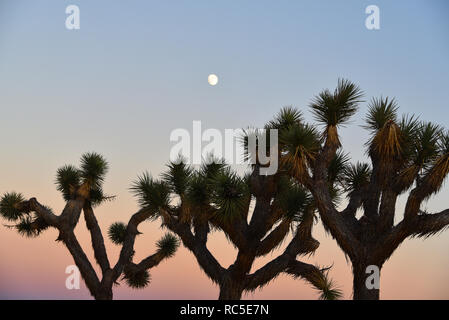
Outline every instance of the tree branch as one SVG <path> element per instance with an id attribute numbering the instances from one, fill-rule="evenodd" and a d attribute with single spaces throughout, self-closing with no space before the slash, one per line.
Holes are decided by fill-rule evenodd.
<path id="1" fill-rule="evenodd" d="M 75 263 L 79 269 L 82 276 L 85 281 L 88 288 L 92 296 L 96 296 L 96 292 L 100 286 L 100 282 L 95 271 L 92 266 L 80 245 L 74 234 L 72 230 L 66 232 L 62 232 L 61 236 L 63 242 L 66 246 L 74 259 Z"/>
<path id="2" fill-rule="evenodd" d="M 59 226 L 60 222 L 60 217 L 55 215 L 49 210 L 43 206 L 38 202 L 36 198 L 31 198 L 31 199 L 23 204 L 23 205 L 28 206 L 28 208 L 32 211 L 36 212 L 36 214 L 40 217 L 44 219 L 47 224 L 56 228 Z"/>
<path id="3" fill-rule="evenodd" d="M 112 277 L 112 281 L 116 281 L 121 274 L 126 264 L 130 263 L 131 258 L 134 253 L 134 245 L 136 236 L 140 233 L 137 229 L 139 224 L 150 217 L 152 212 L 149 209 L 145 208 L 140 210 L 131 217 L 128 223 L 127 228 L 127 234 L 121 250 L 119 258 L 116 264 L 113 269 Z"/>
<path id="4" fill-rule="evenodd" d="M 225 271 L 226 271 L 219 263 L 207 248 L 206 243 L 199 238 L 195 238 L 190 229 L 190 225 L 185 223 L 180 222 L 176 223 L 172 221 L 166 224 L 166 226 L 180 237 L 184 245 L 193 253 L 197 260 L 200 266 L 213 282 L 219 283 Z"/>
<path id="5" fill-rule="evenodd" d="M 291 221 L 285 219 L 260 242 L 257 249 L 256 256 L 263 256 L 267 254 L 273 250 L 277 247 L 280 246 L 283 240 L 288 233 L 290 229 Z"/>
<path id="6" fill-rule="evenodd" d="M 101 268 L 103 275 L 109 268 L 110 270 L 110 265 L 107 254 L 102 233 L 97 220 L 94 214 L 92 207 L 90 203 L 86 202 L 83 209 L 87 228 L 90 232 L 91 236 L 91 241 L 94 252 L 95 258 L 97 262 Z"/>
<path id="7" fill-rule="evenodd" d="M 422 214 L 417 217 L 415 225 L 412 230 L 412 234 L 421 237 L 427 237 L 435 234 L 443 230 L 449 226 L 449 209 L 447 209 L 435 214 Z"/>

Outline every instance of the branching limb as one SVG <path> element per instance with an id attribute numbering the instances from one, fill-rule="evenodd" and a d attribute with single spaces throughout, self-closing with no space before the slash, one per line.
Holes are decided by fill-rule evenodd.
<path id="1" fill-rule="evenodd" d="M 419 215 L 414 218 L 406 218 L 393 228 L 392 231 L 387 234 L 380 240 L 376 250 L 373 253 L 373 260 L 380 265 L 388 259 L 401 243 L 409 236 L 426 237 L 431 236 L 447 228 L 449 224 L 449 209 L 447 209 L 435 214 L 423 214 Z"/>
<path id="2" fill-rule="evenodd" d="M 94 252 L 95 258 L 97 262 L 101 268 L 103 274 L 110 269 L 110 265 L 107 254 L 102 233 L 90 203 L 86 202 L 83 209 L 86 225 L 91 235 L 91 241 Z"/>
<path id="3" fill-rule="evenodd" d="M 48 209 L 44 206 L 39 203 L 36 198 L 31 198 L 30 200 L 22 204 L 23 206 L 27 206 L 31 210 L 29 211 L 34 211 L 38 216 L 44 219 L 46 223 L 53 227 L 58 228 L 58 227 L 60 223 L 60 217 L 54 214 Z"/>
<path id="4" fill-rule="evenodd" d="M 426 237 L 431 236 L 443 230 L 449 226 L 449 209 L 447 209 L 435 214 L 427 214 L 427 213 L 419 215 L 417 218 L 413 228 L 412 229 L 412 235 L 422 237 Z"/>
<path id="5" fill-rule="evenodd" d="M 256 255 L 259 256 L 263 256 L 267 254 L 276 248 L 281 245 L 282 241 L 287 235 L 290 229 L 291 221 L 284 219 L 280 224 L 261 241 L 258 247 Z"/>
<path id="6" fill-rule="evenodd" d="M 189 224 L 183 223 L 170 223 L 166 225 L 170 230 L 177 234 L 181 239 L 183 243 L 195 256 L 200 266 L 204 271 L 214 282 L 219 283 L 222 277 L 226 270 L 222 267 L 219 263 L 207 248 L 206 244 L 200 239 L 195 237 L 191 232 Z"/>
<path id="7" fill-rule="evenodd" d="M 336 288 L 332 280 L 329 279 L 327 275 L 327 271 L 320 269 L 316 266 L 298 261 L 293 261 L 289 263 L 288 267 L 285 272 L 296 277 L 300 277 L 306 280 L 312 284 L 315 288 L 321 292 L 320 298 L 324 300 L 334 300 L 338 299 L 342 296 L 342 292 L 340 289 Z"/>
<path id="8" fill-rule="evenodd" d="M 95 296 L 98 289 L 100 285 L 100 282 L 88 258 L 81 247 L 72 230 L 66 233 L 64 231 L 61 236 L 63 242 L 69 250 L 75 262 L 81 273 L 92 296 Z"/>

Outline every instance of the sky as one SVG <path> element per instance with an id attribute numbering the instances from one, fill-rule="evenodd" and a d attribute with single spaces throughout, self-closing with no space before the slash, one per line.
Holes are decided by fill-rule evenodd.
<path id="1" fill-rule="evenodd" d="M 365 91 L 365 99 L 382 96 L 396 97 L 402 113 L 411 113 L 449 128 L 449 37 L 448 2 L 444 0 L 383 1 L 379 0 L 281 1 L 128 1 L 49 1 L 0 0 L 0 134 L 2 138 L 0 158 L 0 194 L 15 190 L 59 210 L 65 205 L 54 185 L 56 169 L 66 163 L 77 164 L 82 152 L 97 151 L 107 158 L 111 168 L 104 187 L 108 193 L 117 195 L 117 199 L 98 208 L 96 213 L 104 232 L 112 222 L 128 220 L 138 205 L 128 190 L 135 177 L 147 169 L 156 177 L 163 171 L 171 152 L 170 132 L 178 127 L 192 131 L 192 121 L 201 120 L 203 128 L 230 128 L 261 127 L 283 106 L 293 105 L 304 111 L 307 119 L 312 120 L 307 107 L 314 95 L 326 88 L 333 89 L 339 78 L 346 78 L 357 83 Z M 73 262 L 65 247 L 53 241 L 58 237 L 53 229 L 35 239 L 26 239 L 0 224 L 0 298 L 57 299 L 90 298 L 86 288 L 68 291 L 65 287 L 65 268 Z M 415 239 L 405 241 L 382 269 L 381 299 L 449 299 L 449 231 L 427 240 Z M 144 290 L 131 290 L 123 284 L 115 289 L 115 297 L 121 299 L 215 299 L 219 289 L 200 271 L 192 254 L 181 247 L 176 256 L 151 270 L 152 284 Z M 322 243 L 315 256 L 302 260 L 325 265 L 333 264 L 331 275 L 343 290 L 345 299 L 351 297 L 351 270 L 342 252 L 318 223 L 313 234 Z M 305 282 L 282 276 L 262 290 L 246 295 L 245 299 L 317 299 L 317 293 Z M 364 144 L 369 136 L 362 126 L 368 103 L 363 103 L 353 121 L 340 131 L 343 148 L 356 161 L 366 159 Z M 155 251 L 155 241 L 163 235 L 158 222 L 145 224 L 136 245 L 137 257 L 143 257 Z M 236 253 L 221 234 L 215 234 L 209 247 L 225 267 L 231 263 Z M 447 185 L 425 205 L 428 211 L 435 212 L 448 208 L 449 189 Z M 80 7 L 80 30 L 67 30 L 65 8 L 72 3 Z M 373 4 L 380 8 L 380 30 L 367 30 L 365 7 Z M 81 220 L 76 234 L 91 257 L 89 238 L 84 224 Z M 210 73 L 218 74 L 219 82 L 215 87 L 206 82 Z M 114 262 L 119 249 L 107 240 Z M 397 207 L 400 213 L 404 202 L 402 198 Z"/>

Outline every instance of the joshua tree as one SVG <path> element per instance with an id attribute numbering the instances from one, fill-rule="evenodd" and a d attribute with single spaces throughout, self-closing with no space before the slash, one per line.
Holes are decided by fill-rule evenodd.
<path id="1" fill-rule="evenodd" d="M 107 254 L 102 233 L 96 218 L 93 208 L 108 200 L 114 198 L 103 193 L 102 185 L 109 166 L 106 161 L 101 155 L 94 153 L 87 153 L 82 156 L 80 168 L 69 165 L 64 166 L 57 171 L 56 184 L 58 189 L 62 194 L 66 203 L 65 207 L 60 215 L 55 215 L 50 208 L 39 203 L 36 197 L 26 200 L 21 194 L 14 192 L 4 194 L 0 202 L 0 212 L 3 217 L 14 224 L 10 226 L 24 236 L 33 237 L 38 236 L 43 231 L 51 227 L 55 228 L 60 232 L 57 240 L 62 242 L 69 250 L 92 296 L 96 299 L 108 300 L 113 298 L 112 288 L 122 274 L 128 285 L 132 287 L 139 288 L 146 286 L 149 282 L 149 269 L 159 264 L 163 259 L 173 256 L 178 246 L 179 241 L 173 235 L 167 234 L 157 242 L 158 251 L 137 264 L 132 262 L 134 242 L 138 233 L 137 228 L 139 224 L 152 215 L 148 209 L 143 209 L 132 215 L 127 226 L 117 223 L 111 226 L 109 232 L 112 242 L 123 245 L 117 264 L 111 267 Z M 74 234 L 74 230 L 78 223 L 82 211 L 91 237 L 92 245 L 96 262 L 101 267 L 101 278 L 97 274 Z"/>
<path id="2" fill-rule="evenodd" d="M 161 218 L 162 225 L 178 235 L 185 247 L 193 253 L 199 265 L 208 277 L 220 287 L 219 299 L 241 299 L 243 292 L 255 290 L 265 285 L 282 273 L 305 279 L 321 292 L 321 299 L 337 299 L 340 295 L 340 291 L 334 287 L 327 275 L 328 268 L 321 268 L 296 260 L 298 255 L 312 254 L 319 247 L 319 242 L 313 238 L 311 233 L 314 220 L 314 207 L 310 196 L 305 189 L 281 172 L 272 176 L 259 175 L 260 166 L 255 164 L 251 174 L 242 177 L 238 175 L 222 162 L 212 158 L 207 160 L 199 169 L 192 169 L 180 157 L 179 161 L 168 163 L 168 169 L 159 180 L 151 178 L 148 172 L 139 177 L 132 188 L 136 194 L 143 210 L 148 209 L 152 211 L 154 219 Z M 229 241 L 238 251 L 235 261 L 227 269 L 221 265 L 207 247 L 208 235 L 213 231 L 223 232 Z M 294 236 L 283 251 L 275 258 L 259 269 L 251 273 L 254 260 L 276 250 L 288 236 L 291 230 Z"/>
<path id="3" fill-rule="evenodd" d="M 370 131 L 371 137 L 366 145 L 371 164 L 362 163 L 348 164 L 348 157 L 338 149 L 341 147 L 337 128 L 347 123 L 357 110 L 363 94 L 356 85 L 346 80 L 340 80 L 334 92 L 326 90 L 315 97 L 310 106 L 316 121 L 323 126 L 322 131 L 304 123 L 299 111 L 292 109 L 284 109 L 279 116 L 285 118 L 290 114 L 290 124 L 280 129 L 280 163 L 299 184 L 309 190 L 317 207 L 324 227 L 333 237 L 352 263 L 353 277 L 353 299 L 379 299 L 379 288 L 368 289 L 366 283 L 372 271 L 367 271 L 367 266 L 378 266 L 379 272 L 385 262 L 407 237 L 426 237 L 436 234 L 449 225 L 449 209 L 431 215 L 421 208 L 424 202 L 439 191 L 449 171 L 449 133 L 437 125 L 419 120 L 413 116 L 397 117 L 398 108 L 396 102 L 387 98 L 372 99 L 369 105 L 365 128 Z M 407 199 L 402 221 L 395 225 L 396 203 L 399 195 L 406 195 Z M 339 211 L 334 199 L 337 194 L 348 196 L 348 205 Z M 361 212 L 361 217 L 357 218 L 357 211 Z M 328 174 L 331 167 L 334 173 Z"/>

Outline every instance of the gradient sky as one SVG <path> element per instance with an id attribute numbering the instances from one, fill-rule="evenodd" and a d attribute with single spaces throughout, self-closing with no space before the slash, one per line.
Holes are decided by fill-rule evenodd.
<path id="1" fill-rule="evenodd" d="M 16 189 L 60 211 L 64 204 L 53 183 L 56 169 L 66 163 L 77 164 L 81 153 L 88 151 L 100 152 L 109 160 L 111 168 L 105 187 L 107 192 L 118 196 L 117 200 L 97 208 L 97 215 L 104 230 L 114 221 L 127 221 L 137 206 L 128 189 L 136 175 L 147 169 L 157 176 L 169 158 L 171 130 L 178 128 L 192 129 L 192 120 L 201 120 L 204 128 L 241 128 L 251 125 L 260 127 L 283 106 L 292 105 L 306 110 L 311 98 L 324 88 L 334 88 L 339 76 L 359 83 L 368 98 L 379 95 L 396 97 L 403 113 L 413 113 L 449 128 L 449 4 L 446 0 L 418 1 L 343 0 L 337 1 L 127 1 L 42 1 L 0 0 L 0 134 L 2 138 L 0 160 L 0 194 Z M 65 267 L 73 262 L 66 249 L 54 241 L 57 236 L 53 229 L 35 240 L 24 239 L 0 224 L 0 298 L 90 298 L 83 283 L 81 290 L 69 291 L 65 289 Z M 449 231 L 424 241 L 420 239 L 406 240 L 382 269 L 381 299 L 449 299 Z M 132 290 L 123 285 L 115 290 L 116 299 L 217 298 L 218 290 L 199 269 L 192 255 L 182 247 L 176 256 L 152 270 L 152 284 L 144 290 Z M 315 256 L 304 260 L 325 265 L 334 264 L 331 275 L 343 289 L 347 299 L 352 295 L 350 266 L 333 240 L 318 225 L 313 232 L 322 245 Z M 244 297 L 266 299 L 314 299 L 318 296 L 305 282 L 282 276 L 262 290 Z M 367 134 L 361 127 L 367 107 L 364 103 L 353 122 L 341 131 L 344 149 L 356 160 L 364 160 Z M 136 245 L 137 257 L 141 258 L 154 251 L 154 243 L 163 233 L 157 223 L 147 223 Z M 231 263 L 235 254 L 222 235 L 215 235 L 209 247 L 225 267 Z M 81 30 L 70 31 L 65 28 L 65 7 L 71 4 L 79 5 L 81 13 Z M 365 7 L 375 3 L 380 9 L 380 30 L 370 31 L 365 28 Z M 449 207 L 449 189 L 446 185 L 425 207 L 432 213 Z M 82 243 L 92 257 L 87 231 L 82 220 L 77 231 Z M 213 88 L 206 83 L 210 72 L 219 75 L 219 84 Z M 113 262 L 119 250 L 107 240 Z M 404 208 L 402 198 L 397 210 Z"/>

